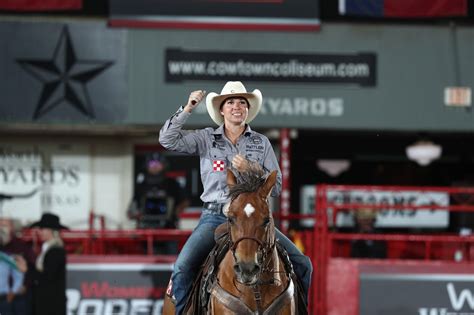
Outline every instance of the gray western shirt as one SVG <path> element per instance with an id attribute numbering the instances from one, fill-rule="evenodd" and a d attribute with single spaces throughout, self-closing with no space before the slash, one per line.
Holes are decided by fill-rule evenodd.
<path id="1" fill-rule="evenodd" d="M 250 161 L 258 162 L 267 173 L 277 169 L 277 182 L 272 191 L 271 196 L 278 196 L 281 190 L 282 177 L 279 165 L 269 139 L 265 136 L 254 131 L 247 125 L 244 133 L 238 139 L 236 145 L 233 144 L 225 137 L 223 125 L 216 129 L 210 128 L 195 130 L 183 130 L 182 127 L 191 114 L 185 111 L 181 106 L 178 111 L 166 121 L 160 131 L 159 141 L 162 146 L 169 150 L 191 154 L 198 154 L 200 157 L 200 168 L 201 178 L 204 190 L 201 196 L 202 202 L 212 202 L 223 203 L 227 202 L 227 196 L 228 190 L 226 180 L 226 171 L 235 155 L 240 154 Z"/>

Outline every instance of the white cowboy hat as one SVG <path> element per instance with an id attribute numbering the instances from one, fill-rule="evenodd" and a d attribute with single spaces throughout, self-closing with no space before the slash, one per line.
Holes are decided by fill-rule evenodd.
<path id="1" fill-rule="evenodd" d="M 220 94 L 212 92 L 208 94 L 206 98 L 206 102 L 207 110 L 211 118 L 216 124 L 220 126 L 224 123 L 224 119 L 220 112 L 220 107 L 223 101 L 228 98 L 233 97 L 243 97 L 248 100 L 249 106 L 248 115 L 246 120 L 246 124 L 250 122 L 255 118 L 259 111 L 261 107 L 263 98 L 260 90 L 256 89 L 251 93 L 246 91 L 246 89 L 243 84 L 239 81 L 228 81 L 224 86 Z"/>

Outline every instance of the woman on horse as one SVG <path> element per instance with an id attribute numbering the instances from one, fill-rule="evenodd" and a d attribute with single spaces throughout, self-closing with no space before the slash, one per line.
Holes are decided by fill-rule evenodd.
<path id="1" fill-rule="evenodd" d="M 200 158 L 200 168 L 201 178 L 204 190 L 200 198 L 204 203 L 201 217 L 197 226 L 188 239 L 177 258 L 172 276 L 172 293 L 176 301 L 176 314 L 182 314 L 186 303 L 186 299 L 201 265 L 209 254 L 215 244 L 214 231 L 220 224 L 226 222 L 227 218 L 222 211 L 224 206 L 228 201 L 228 189 L 226 179 L 227 168 L 232 167 L 240 172 L 247 170 L 251 164 L 258 164 L 267 173 L 277 169 L 277 182 L 270 196 L 278 196 L 281 190 L 281 173 L 278 162 L 270 142 L 267 137 L 252 130 L 248 124 L 257 116 L 262 104 L 262 94 L 257 88 L 252 92 L 247 92 L 243 84 L 238 81 L 230 81 L 225 84 L 220 94 L 214 93 L 207 94 L 206 103 L 207 109 L 211 118 L 219 127 L 215 129 L 210 127 L 198 130 L 182 130 L 183 126 L 193 111 L 203 99 L 206 93 L 203 89 L 191 92 L 186 105 L 179 108 L 177 112 L 166 121 L 160 132 L 159 140 L 162 146 L 169 150 L 191 154 L 198 154 Z M 306 302 L 311 279 L 312 267 L 310 259 L 299 251 L 295 245 L 284 235 L 276 229 L 276 237 L 286 250 L 293 265 L 294 271 L 303 284 Z"/>

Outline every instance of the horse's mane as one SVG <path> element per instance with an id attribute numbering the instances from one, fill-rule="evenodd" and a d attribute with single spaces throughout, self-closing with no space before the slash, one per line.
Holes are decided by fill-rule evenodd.
<path id="1" fill-rule="evenodd" d="M 230 201 L 234 199 L 242 193 L 253 192 L 257 191 L 265 182 L 265 173 L 259 165 L 255 163 L 256 165 L 251 164 L 250 168 L 246 171 L 242 172 L 235 172 L 237 180 L 237 184 L 229 187 L 229 193 Z"/>

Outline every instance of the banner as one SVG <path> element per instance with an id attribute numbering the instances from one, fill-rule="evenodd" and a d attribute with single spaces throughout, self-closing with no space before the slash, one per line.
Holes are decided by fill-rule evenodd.
<path id="1" fill-rule="evenodd" d="M 0 10 L 23 11 L 46 11 L 55 10 L 59 11 L 66 10 L 82 10 L 82 0 L 0 0 Z"/>
<path id="2" fill-rule="evenodd" d="M 167 49 L 165 55 L 166 82 L 172 82 L 193 81 L 197 80 L 220 81 L 240 79 L 245 82 L 252 81 L 279 82 L 306 82 L 344 84 L 356 84 L 366 86 L 374 86 L 376 82 L 376 55 L 372 53 L 334 54 L 305 54 L 261 53 L 237 53 L 222 51 L 188 51 L 177 49 Z"/>
<path id="3" fill-rule="evenodd" d="M 91 166 L 90 149 L 88 144 L 43 143 L 34 145 L 11 143 L 1 143 L 0 148 L 0 216 L 10 217 L 20 220 L 24 225 L 38 220 L 43 212 L 52 212 L 60 216 L 63 223 L 71 228 L 86 228 L 88 224 L 88 215 L 91 208 Z"/>
<path id="4" fill-rule="evenodd" d="M 380 191 L 356 189 L 343 191 L 337 190 L 327 190 L 327 202 L 330 204 L 363 204 L 383 206 L 383 209 L 379 209 L 377 214 L 376 227 L 385 228 L 406 228 L 410 227 L 427 228 L 443 228 L 449 226 L 449 214 L 447 210 L 425 209 L 410 209 L 410 206 L 437 206 L 444 207 L 449 206 L 449 194 L 444 192 L 407 190 L 401 191 Z M 302 214 L 314 213 L 315 204 L 316 188 L 314 185 L 304 185 L 300 191 Z M 336 227 L 349 227 L 354 225 L 353 216 L 350 210 L 345 211 L 339 211 L 336 220 Z M 307 226 L 314 226 L 314 219 L 301 220 L 302 225 Z M 333 209 L 328 207 L 328 219 L 332 218 Z M 400 206 L 407 206 L 406 209 L 400 209 Z M 396 209 L 389 206 L 396 206 Z"/>
<path id="5" fill-rule="evenodd" d="M 467 0 L 339 0 L 339 14 L 344 15 L 370 17 L 412 18 L 427 18 L 446 17 L 467 16 L 468 12 L 468 7 Z"/>
<path id="6" fill-rule="evenodd" d="M 109 4 L 110 10 L 110 22 L 111 26 L 128 27 L 165 27 L 184 28 L 259 29 L 282 30 L 314 30 L 319 28 L 319 0 L 178 0 L 160 0 L 156 1 L 142 0 L 111 0 Z"/>
<path id="7" fill-rule="evenodd" d="M 411 269 L 418 269 L 413 272 L 407 273 L 401 273 L 394 271 L 390 268 L 390 272 L 383 272 L 375 273 L 361 271 L 360 276 L 360 295 L 359 314 L 369 315 L 390 314 L 442 315 L 474 315 L 474 278 L 471 267 L 469 271 L 461 273 L 455 264 L 451 264 L 450 272 L 446 270 L 448 265 L 441 265 L 430 267 L 413 265 Z"/>
<path id="8" fill-rule="evenodd" d="M 141 263 L 137 257 L 134 262 L 125 262 L 122 257 L 105 257 L 99 256 L 95 259 L 82 256 L 79 262 L 71 258 L 67 266 L 67 314 L 72 315 L 104 315 L 125 314 L 158 315 L 162 313 L 163 301 L 172 270 L 172 263 L 158 263 L 145 259 Z"/>

